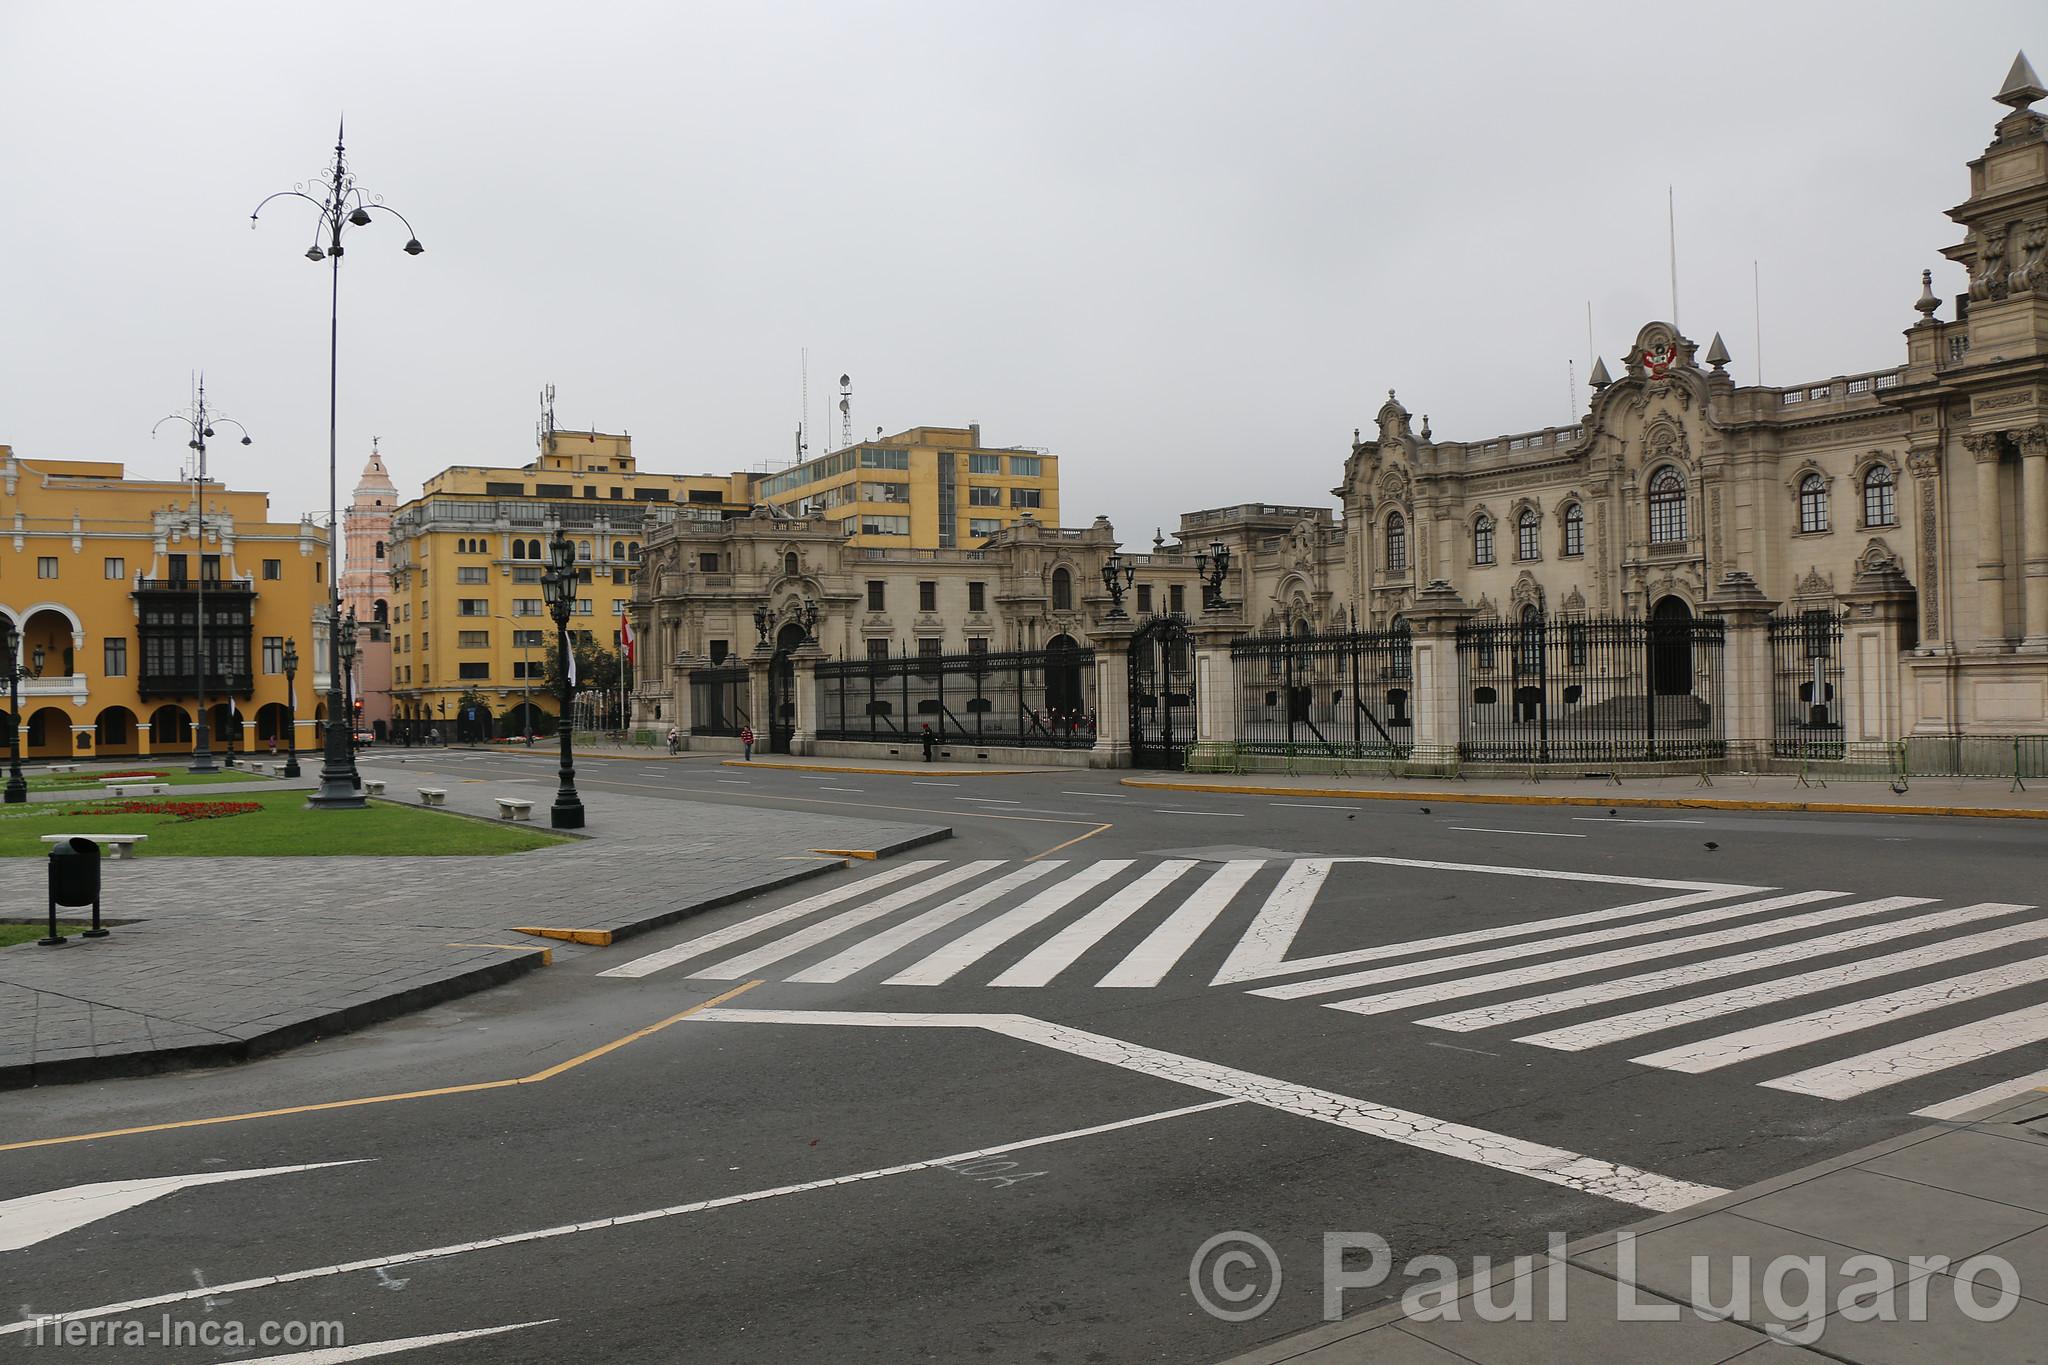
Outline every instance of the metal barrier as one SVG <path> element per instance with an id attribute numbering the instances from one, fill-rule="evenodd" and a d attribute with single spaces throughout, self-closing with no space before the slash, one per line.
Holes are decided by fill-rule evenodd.
<path id="1" fill-rule="evenodd" d="M 692 670 L 689 675 L 691 694 L 691 735 L 736 737 L 750 723 L 747 708 L 749 692 L 749 670 L 744 666 Z"/>
<path id="2" fill-rule="evenodd" d="M 818 738 L 829 740 L 917 741 L 928 726 L 938 743 L 1092 749 L 1096 735 L 1095 669 L 1092 649 L 1058 648 L 1049 650 L 906 656 L 818 664 L 819 698 Z"/>
<path id="3" fill-rule="evenodd" d="M 1828 610 L 1811 610 L 1770 619 L 1768 627 L 1773 666 L 1772 749 L 1773 756 L 1814 760 L 1833 760 L 1846 758 L 1841 698 L 1843 676 L 1842 646 L 1844 615 Z"/>
<path id="4" fill-rule="evenodd" d="M 1276 755 L 1291 759 L 1402 758 L 1412 749 L 1412 643 L 1409 631 L 1243 636 L 1230 644 L 1238 683 L 1237 748 L 1247 755 Z"/>

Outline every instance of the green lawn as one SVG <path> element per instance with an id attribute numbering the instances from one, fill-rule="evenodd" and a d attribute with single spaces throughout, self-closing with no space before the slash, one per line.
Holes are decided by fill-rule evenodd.
<path id="1" fill-rule="evenodd" d="M 125 802 L 82 802 L 77 805 L 48 804 L 8 807 L 0 817 L 0 856 L 46 856 L 49 846 L 40 842 L 40 835 L 60 833 L 136 833 L 150 836 L 136 851 L 137 858 L 173 856 L 469 856 L 518 852 L 563 842 L 561 837 L 526 826 L 488 822 L 376 800 L 363 810 L 308 810 L 305 790 L 226 794 L 212 799 L 193 794 L 140 799 L 142 804 L 156 802 L 253 803 L 260 809 L 238 814 L 185 821 L 170 813 L 137 814 L 105 809 Z"/>
<path id="2" fill-rule="evenodd" d="M 103 787 L 101 778 L 112 773 L 145 772 L 162 774 L 154 779 L 135 778 L 136 782 L 153 780 L 174 786 L 194 785 L 225 782 L 246 782 L 264 780 L 265 775 L 252 773 L 244 769 L 207 774 L 192 774 L 180 763 L 144 761 L 106 766 L 88 767 L 72 773 L 28 775 L 28 786 L 31 791 L 57 791 L 64 790 L 97 791 Z"/>
<path id="3" fill-rule="evenodd" d="M 44 923 L 32 925 L 0 923 L 0 948 L 41 939 L 46 936 L 48 925 Z M 73 924 L 60 920 L 56 932 L 65 937 L 72 937 L 90 926 L 86 924 Z"/>

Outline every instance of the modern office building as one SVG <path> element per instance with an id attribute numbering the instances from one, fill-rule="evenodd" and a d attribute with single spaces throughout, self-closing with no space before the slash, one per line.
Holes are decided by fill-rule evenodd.
<path id="1" fill-rule="evenodd" d="M 855 546 L 924 549 L 971 549 L 1028 518 L 1043 525 L 1059 525 L 1058 457 L 1034 448 L 984 446 L 978 423 L 962 428 L 922 426 L 836 451 L 752 480 L 752 498 L 789 514 L 820 514 Z"/>

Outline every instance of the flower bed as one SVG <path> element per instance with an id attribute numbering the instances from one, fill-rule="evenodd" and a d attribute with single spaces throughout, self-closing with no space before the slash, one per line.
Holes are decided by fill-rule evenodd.
<path id="1" fill-rule="evenodd" d="M 67 816 L 93 816 L 106 814 L 143 815 L 172 815 L 181 823 L 238 815 L 263 810 L 262 804 L 254 801 L 208 801 L 123 799 L 73 807 L 63 812 Z"/>
<path id="2" fill-rule="evenodd" d="M 165 771 L 155 770 L 123 770 L 101 774 L 102 780 L 127 779 L 163 779 L 166 775 Z"/>

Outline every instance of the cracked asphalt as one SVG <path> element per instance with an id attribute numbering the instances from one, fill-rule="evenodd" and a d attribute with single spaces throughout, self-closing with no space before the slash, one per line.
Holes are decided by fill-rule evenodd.
<path id="1" fill-rule="evenodd" d="M 1678 820 L 1608 825 L 1582 809 L 1364 803 L 1356 810 L 1246 797 L 1131 792 L 1106 774 L 819 776 L 693 761 L 587 765 L 585 781 L 690 819 L 691 802 L 953 825 L 955 839 L 911 854 L 947 861 L 1061 859 L 1069 872 L 1100 859 L 1199 861 L 1160 912 L 1225 860 L 1262 860 L 1247 886 L 1154 988 L 1096 986 L 1159 917 L 1139 916 L 1040 989 L 991 988 L 986 972 L 913 988 L 865 970 L 834 982 L 781 979 L 845 945 L 831 942 L 744 981 L 693 979 L 684 968 L 616 980 L 595 973 L 889 867 L 870 863 L 602 950 L 564 954 L 555 967 L 492 992 L 243 1067 L 11 1093 L 0 1138 L 0 1202 L 93 1183 L 354 1161 L 184 1189 L 1 1256 L 10 1324 L 88 1307 L 114 1319 L 339 1321 L 351 1344 L 407 1341 L 391 1358 L 437 1362 L 1171 1362 L 1218 1360 L 1321 1320 L 1324 1232 L 1376 1232 L 1396 1256 L 1510 1257 L 1848 1151 L 1921 1125 L 1912 1109 L 2048 1065 L 2039 1045 L 1965 1063 L 1860 1096 L 1835 1100 L 1763 1086 L 1793 1062 L 1680 1073 L 1630 1062 L 1641 1046 L 1562 1051 L 1513 1041 L 1538 1026 L 1450 1033 L 1414 1022 L 1445 1007 L 1362 1015 L 1212 982 L 1295 857 L 1361 855 L 1803 891 L 1928 898 L 1927 911 L 1986 901 L 2038 905 L 2039 832 L 2023 822 L 1691 813 Z M 1378 864 L 1337 864 L 1293 937 L 1290 956 L 1312 957 L 1582 914 L 1667 893 L 1582 882 Z M 1242 1323 L 1212 1318 L 1190 1294 L 1189 1258 L 1211 1236 L 1238 1229 L 1267 1241 L 1287 1271 L 1268 1311 Z M 1873 1024 L 1823 1058 L 1834 1061 L 2041 1004 L 2038 988 L 1957 1018 L 1928 1009 Z M 63 1359 L 204 1361 L 267 1357 L 277 1350 L 71 1348 Z M 1777 1009 L 1791 1019 L 1878 993 L 1851 981 Z M 517 755 L 455 758 L 491 775 L 526 771 Z M 1991 969 L 2029 957 L 2018 939 L 1970 966 Z M 1355 1313 L 1400 1290 L 1399 1281 L 1342 1300 Z M 1675 1035 L 1688 1040 L 1753 1022 L 1740 1014 Z M 38 1354 L 20 1330 L 0 1336 L 0 1353 Z"/>

